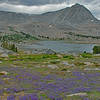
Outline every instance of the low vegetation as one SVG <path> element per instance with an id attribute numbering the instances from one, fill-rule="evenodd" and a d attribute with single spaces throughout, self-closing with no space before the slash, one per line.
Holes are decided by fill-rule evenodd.
<path id="1" fill-rule="evenodd" d="M 80 55 L 84 58 L 92 58 L 93 55 L 90 53 L 85 53 L 85 52 Z"/>

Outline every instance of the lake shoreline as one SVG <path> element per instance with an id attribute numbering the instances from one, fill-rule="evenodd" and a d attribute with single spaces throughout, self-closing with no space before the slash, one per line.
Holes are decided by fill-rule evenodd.
<path id="1" fill-rule="evenodd" d="M 21 43 L 25 43 L 28 44 L 32 43 L 36 43 L 40 41 L 60 41 L 68 43 L 79 44 L 95 44 L 100 45 L 100 42 L 96 41 L 81 41 L 69 40 L 33 40 L 31 41 L 26 41 Z"/>
<path id="2" fill-rule="evenodd" d="M 43 41 L 33 41 L 24 43 L 18 44 L 18 47 L 24 51 L 27 50 L 25 51 L 30 51 L 34 53 L 35 50 L 35 53 L 39 51 L 40 53 L 40 51 L 44 52 L 46 49 L 46 51 L 49 50 L 49 49 L 54 51 L 58 53 L 66 53 L 64 54 L 71 53 L 75 53 L 73 54 L 77 53 L 80 54 L 78 53 L 83 53 L 85 51 L 89 53 L 90 53 L 94 52 L 92 51 L 94 46 L 98 44 L 94 44 L 90 43 L 92 44 L 88 43 L 78 43 L 71 41 L 73 42 L 69 41 L 71 42 L 67 41 L 60 40 L 60 41 L 55 40 L 57 41 L 45 40 L 47 41 L 41 40 Z"/>

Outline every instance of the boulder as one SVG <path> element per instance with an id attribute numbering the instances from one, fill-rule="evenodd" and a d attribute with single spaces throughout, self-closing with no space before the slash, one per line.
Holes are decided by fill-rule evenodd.
<path id="1" fill-rule="evenodd" d="M 0 64 L 2 64 L 2 61 L 0 61 Z"/>
<path id="2" fill-rule="evenodd" d="M 61 54 L 57 54 L 57 55 L 59 58 L 63 58 L 63 57 Z"/>
<path id="3" fill-rule="evenodd" d="M 0 74 L 1 75 L 7 75 L 9 73 L 5 71 L 1 71 Z"/>
<path id="4" fill-rule="evenodd" d="M 74 96 L 87 96 L 87 93 L 77 93 L 68 95 L 66 95 L 71 97 Z"/>
<path id="5" fill-rule="evenodd" d="M 62 64 L 68 66 L 69 66 L 69 63 L 67 61 L 63 61 Z"/>
<path id="6" fill-rule="evenodd" d="M 45 49 L 44 52 L 46 54 L 56 54 L 56 52 L 50 49 Z"/>
<path id="7" fill-rule="evenodd" d="M 40 54 L 56 54 L 56 52 L 50 49 L 43 49 L 41 50 L 37 50 L 36 52 Z"/>
<path id="8" fill-rule="evenodd" d="M 70 64 L 66 61 L 63 61 L 62 64 L 68 66 L 74 67 L 75 65 L 74 64 Z"/>
<path id="9" fill-rule="evenodd" d="M 59 67 L 55 65 L 48 65 L 48 68 L 55 69 L 57 69 Z"/>
<path id="10" fill-rule="evenodd" d="M 90 62 L 85 62 L 84 63 L 86 66 L 90 66 L 94 64 Z"/>

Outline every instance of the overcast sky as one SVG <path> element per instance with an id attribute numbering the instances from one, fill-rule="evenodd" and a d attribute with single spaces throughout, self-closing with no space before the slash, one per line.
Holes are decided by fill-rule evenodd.
<path id="1" fill-rule="evenodd" d="M 76 3 L 79 3 L 87 7 L 93 14 L 94 15 L 99 19 L 100 19 L 100 0 L 0 0 L 0 10 L 3 11 L 10 11 L 19 12 L 32 14 L 36 14 L 52 11 L 54 11 L 68 7 Z"/>

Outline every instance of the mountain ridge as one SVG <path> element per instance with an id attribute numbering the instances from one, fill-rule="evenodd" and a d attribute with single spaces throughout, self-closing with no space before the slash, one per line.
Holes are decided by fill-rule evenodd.
<path id="1" fill-rule="evenodd" d="M 14 28 L 16 30 L 20 32 L 21 31 L 34 35 L 38 36 L 37 37 L 41 35 L 44 36 L 50 36 L 48 37 L 53 38 L 53 36 L 58 38 L 68 38 L 68 33 L 66 36 L 65 31 L 66 33 L 70 32 L 78 34 L 83 34 L 93 36 L 100 36 L 100 28 L 99 30 L 100 25 L 100 21 L 95 17 L 92 14 L 85 6 L 79 4 L 75 4 L 70 7 L 67 7 L 63 9 L 57 11 L 49 12 L 41 14 L 31 14 L 10 12 L 4 11 L 0 11 L 0 31 L 8 33 L 12 33 L 13 32 L 9 31 L 8 25 Z M 55 36 L 54 35 L 55 33 Z"/>

